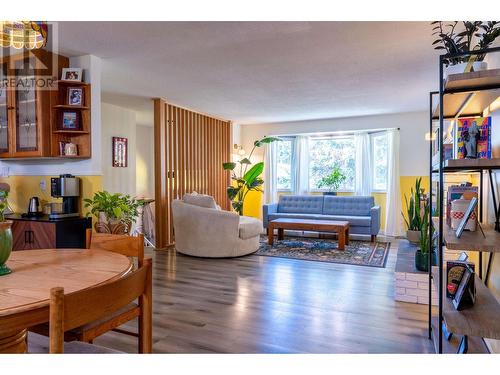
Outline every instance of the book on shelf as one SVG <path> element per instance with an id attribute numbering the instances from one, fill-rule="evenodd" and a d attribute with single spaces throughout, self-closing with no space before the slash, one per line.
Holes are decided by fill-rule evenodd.
<path id="1" fill-rule="evenodd" d="M 470 136 L 469 131 L 472 126 L 477 126 L 479 133 L 477 143 L 477 158 L 482 159 L 491 159 L 491 117 L 476 117 L 472 118 L 462 118 L 457 120 L 454 139 L 455 159 L 464 159 L 466 155 L 465 139 Z"/>
<path id="2" fill-rule="evenodd" d="M 453 185 L 448 188 L 447 192 L 446 209 L 446 214 L 445 216 L 447 225 L 451 227 L 451 202 L 455 200 L 462 199 L 471 200 L 473 197 L 478 198 L 478 186 L 465 186 Z"/>

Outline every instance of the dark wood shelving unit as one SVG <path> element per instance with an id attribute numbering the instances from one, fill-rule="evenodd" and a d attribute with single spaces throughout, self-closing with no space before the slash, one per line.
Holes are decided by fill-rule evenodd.
<path id="1" fill-rule="evenodd" d="M 51 153 L 52 157 L 68 159 L 83 159 L 91 157 L 91 88 L 90 84 L 82 82 L 68 81 L 58 80 L 58 90 L 53 93 L 52 99 L 51 149 Z M 64 112 L 72 112 L 76 113 L 79 125 L 77 129 L 64 129 L 62 118 Z M 83 96 L 81 105 L 69 105 L 68 94 L 70 88 L 78 88 L 82 89 Z M 65 155 L 61 153 L 61 142 L 70 142 L 76 144 L 78 151 L 78 155 Z"/>
<path id="2" fill-rule="evenodd" d="M 431 144 L 429 172 L 431 183 L 437 179 L 438 186 L 437 197 L 437 217 L 433 217 L 432 198 L 429 216 L 438 234 L 438 266 L 429 270 L 429 339 L 433 340 L 437 353 L 488 353 L 484 338 L 500 339 L 500 304 L 487 286 L 492 254 L 500 251 L 500 228 L 499 223 L 500 209 L 497 205 L 497 195 L 492 176 L 492 170 L 500 170 L 500 159 L 450 159 L 445 161 L 443 153 L 444 135 L 444 120 L 465 117 L 482 116 L 485 109 L 500 96 L 500 69 L 492 69 L 484 71 L 455 74 L 449 75 L 446 80 L 443 79 L 444 59 L 450 57 L 466 57 L 474 55 L 500 52 L 500 47 L 478 51 L 440 56 L 440 91 L 430 93 L 429 112 L 429 130 L 433 135 L 435 122 L 439 122 L 437 157 L 433 153 L 433 148 Z M 479 222 L 483 222 L 483 175 L 486 171 L 489 175 L 491 184 L 490 188 L 495 210 L 496 222 L 494 226 L 483 224 L 484 236 L 479 228 L 474 232 L 464 231 L 460 238 L 456 238 L 456 233 L 444 220 L 444 191 L 445 175 L 455 173 L 479 173 Z M 475 273 L 476 299 L 474 306 L 459 311 L 454 308 L 451 299 L 447 298 L 445 292 L 445 270 L 444 247 L 451 250 L 474 251 L 479 253 L 479 264 Z M 435 315 L 430 303 L 432 298 L 432 279 L 438 294 L 438 309 Z M 483 251 L 490 254 L 485 278 L 483 280 Z M 443 324 L 452 335 L 454 342 L 448 341 L 443 337 Z M 433 96 L 438 96 L 440 104 L 434 105 Z M 433 246 L 431 235 L 428 245 Z M 429 252 L 429 264 L 431 264 L 431 252 Z M 461 336 L 459 344 L 456 336 Z"/>

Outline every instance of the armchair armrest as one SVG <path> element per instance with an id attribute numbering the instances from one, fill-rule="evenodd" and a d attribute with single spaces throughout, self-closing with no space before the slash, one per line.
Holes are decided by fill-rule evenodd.
<path id="1" fill-rule="evenodd" d="M 278 211 L 278 203 L 273 203 L 269 204 L 264 204 L 263 207 L 263 224 L 264 228 L 267 228 L 268 226 L 269 218 L 268 220 L 268 215 L 273 213 L 277 213 Z"/>
<path id="2" fill-rule="evenodd" d="M 375 206 L 370 209 L 371 223 L 371 233 L 372 235 L 376 235 L 378 234 L 380 230 L 381 220 L 381 210 L 380 206 Z"/>

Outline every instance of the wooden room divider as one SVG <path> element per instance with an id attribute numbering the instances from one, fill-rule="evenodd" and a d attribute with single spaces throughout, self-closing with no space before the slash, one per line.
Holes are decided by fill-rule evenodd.
<path id="1" fill-rule="evenodd" d="M 230 182 L 230 174 L 222 169 L 222 163 L 231 160 L 232 137 L 231 122 L 212 117 L 170 104 L 162 99 L 154 99 L 155 169 L 155 246 L 160 249 L 165 248 L 174 244 L 174 236 L 171 206 L 171 202 L 175 199 L 180 199 L 185 193 L 196 192 L 213 196 L 222 209 L 230 210 L 230 202 L 227 197 L 226 189 Z"/>

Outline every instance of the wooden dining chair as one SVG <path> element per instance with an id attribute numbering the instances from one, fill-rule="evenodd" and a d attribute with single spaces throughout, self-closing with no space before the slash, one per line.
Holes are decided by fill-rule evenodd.
<path id="1" fill-rule="evenodd" d="M 126 306 L 137 298 L 141 301 L 140 305 L 139 324 L 142 353 L 152 353 L 152 259 L 145 259 L 143 266 L 120 279 L 81 291 L 68 294 L 64 294 L 64 289 L 59 287 L 50 289 L 49 332 L 49 353 L 56 353 L 70 352 L 75 353 L 99 353 L 110 352 L 107 350 L 98 350 L 102 348 L 80 341 L 64 343 L 65 332 L 69 331 L 108 316 Z M 48 339 L 36 334 L 31 333 L 28 337 L 28 348 L 36 352 L 40 350 L 29 344 L 31 340 L 40 345 L 41 339 Z"/>
<path id="2" fill-rule="evenodd" d="M 111 330 L 124 334 L 130 335 L 138 338 L 139 346 L 139 353 L 142 353 L 143 349 L 141 345 L 142 340 L 140 326 L 138 332 L 133 332 L 119 327 L 129 321 L 138 317 L 141 309 L 141 299 L 137 303 L 133 302 L 111 315 L 77 328 L 67 333 L 69 339 L 72 335 L 77 340 L 91 343 L 97 337 Z M 144 264 L 144 237 L 142 234 L 136 237 L 125 235 L 93 233 L 91 229 L 87 229 L 87 248 L 92 249 L 97 249 L 115 252 L 126 256 L 135 258 L 139 268 Z"/>

